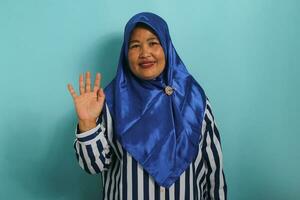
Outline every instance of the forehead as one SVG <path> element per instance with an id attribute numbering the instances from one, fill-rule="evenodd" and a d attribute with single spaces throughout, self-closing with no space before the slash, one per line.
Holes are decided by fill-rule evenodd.
<path id="1" fill-rule="evenodd" d="M 132 31 L 130 35 L 130 40 L 146 38 L 150 39 L 149 38 L 159 39 L 158 38 L 154 30 L 149 27 L 145 25 L 139 25 L 135 27 Z"/>

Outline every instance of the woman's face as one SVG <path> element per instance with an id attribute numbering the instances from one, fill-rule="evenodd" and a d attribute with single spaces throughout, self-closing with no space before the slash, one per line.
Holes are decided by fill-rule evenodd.
<path id="1" fill-rule="evenodd" d="M 128 56 L 128 60 L 130 68 L 133 74 L 139 78 L 145 80 L 150 80 L 155 78 L 161 74 L 165 67 L 166 62 L 165 59 L 165 55 L 162 47 L 159 40 L 155 34 L 147 28 L 141 27 L 136 27 L 132 32 L 129 42 Z"/>

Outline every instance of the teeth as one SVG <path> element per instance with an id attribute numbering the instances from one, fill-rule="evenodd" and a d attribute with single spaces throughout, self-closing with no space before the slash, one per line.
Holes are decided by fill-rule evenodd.
<path id="1" fill-rule="evenodd" d="M 140 65 L 150 65 L 154 63 L 152 63 L 143 63 Z"/>

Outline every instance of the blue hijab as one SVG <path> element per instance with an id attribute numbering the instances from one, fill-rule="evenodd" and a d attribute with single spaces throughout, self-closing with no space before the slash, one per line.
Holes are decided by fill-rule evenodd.
<path id="1" fill-rule="evenodd" d="M 117 139 L 122 146 L 154 179 L 161 186 L 170 187 L 188 167 L 192 161 L 196 158 L 201 138 L 201 128 L 204 115 L 206 98 L 203 90 L 200 86 L 190 74 L 176 52 L 171 40 L 166 22 L 160 17 L 152 13 L 145 12 L 134 15 L 125 26 L 124 39 L 120 55 L 117 73 L 114 79 L 105 89 L 106 101 L 113 120 L 114 132 Z M 154 31 L 160 42 L 165 54 L 166 64 L 165 68 L 161 75 L 153 80 L 142 80 L 133 75 L 128 65 L 128 46 L 131 34 L 134 28 L 141 23 L 149 27 Z M 169 95 L 165 92 L 167 85 L 171 92 Z"/>

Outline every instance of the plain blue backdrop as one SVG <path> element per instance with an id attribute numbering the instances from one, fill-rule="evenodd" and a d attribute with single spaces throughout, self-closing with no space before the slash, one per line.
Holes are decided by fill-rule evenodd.
<path id="1" fill-rule="evenodd" d="M 184 1 L 165 1 L 127 0 L 123 1 L 103 0 L 78 1 L 64 0 L 29 0 L 25 1 L 9 0 L 0 0 L 0 61 L 1 73 L 0 84 L 1 88 L 0 109 L 0 199 L 18 199 L 27 200 L 49 199 L 53 200 L 100 199 L 102 192 L 101 175 L 90 176 L 79 168 L 73 150 L 74 133 L 76 118 L 72 99 L 67 90 L 67 83 L 72 83 L 77 88 L 79 74 L 89 70 L 94 74 L 99 71 L 103 74 L 103 85 L 107 84 L 115 74 L 125 24 L 133 14 L 143 11 L 150 11 L 159 14 L 168 22 L 174 45 L 188 69 L 204 88 L 211 102 L 222 140 L 225 170 L 230 200 L 300 200 L 300 177 L 299 130 L 300 96 L 299 91 L 300 81 L 298 77 L 300 73 L 300 0 L 247 0 L 207 1 L 202 0 Z"/>

